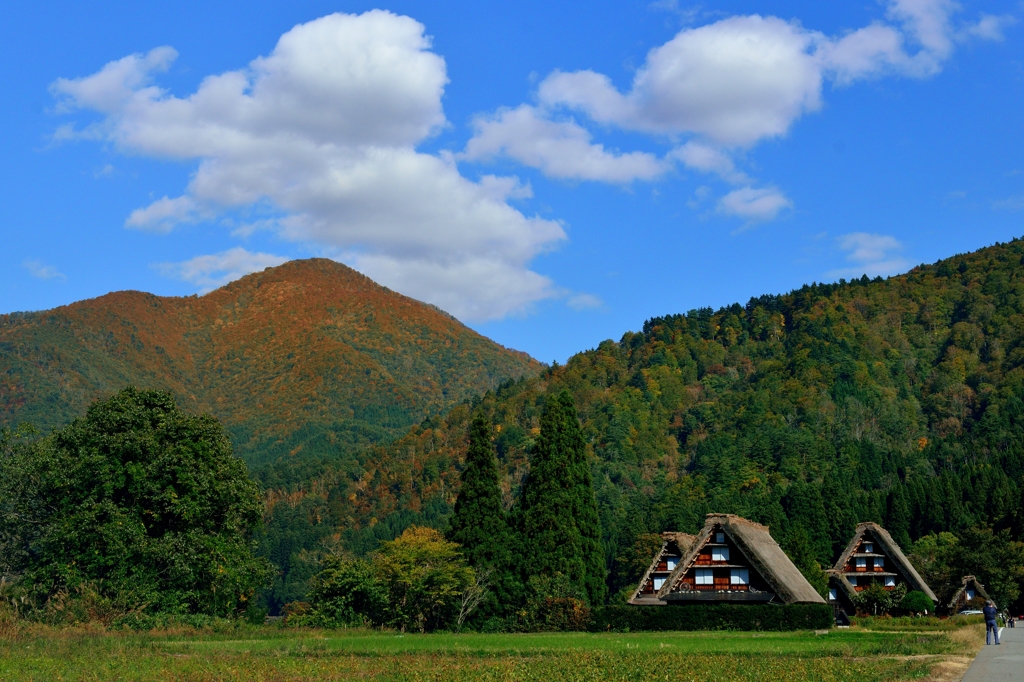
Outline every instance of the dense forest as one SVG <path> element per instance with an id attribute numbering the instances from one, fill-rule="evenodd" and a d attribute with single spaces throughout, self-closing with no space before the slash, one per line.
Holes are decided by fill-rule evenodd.
<path id="1" fill-rule="evenodd" d="M 266 489 L 267 522 L 261 550 L 282 570 L 268 598 L 272 609 L 302 597 L 323 553 L 365 555 L 414 524 L 445 529 L 457 496 L 471 412 L 482 409 L 492 425 L 505 509 L 512 509 L 526 480 L 546 398 L 566 388 L 572 394 L 582 425 L 598 504 L 610 599 L 620 599 L 649 560 L 653 534 L 666 530 L 696 532 L 708 512 L 733 512 L 766 524 L 801 567 L 829 566 L 860 520 L 883 523 L 929 575 L 960 581 L 955 571 L 973 569 L 992 583 L 1003 600 L 1019 598 L 1024 569 L 1024 327 L 1024 242 L 1016 240 L 914 269 L 903 276 L 808 285 L 784 295 L 768 295 L 716 310 L 708 308 L 648 320 L 640 330 L 606 342 L 534 377 L 514 381 L 423 422 L 391 444 L 331 458 L 277 461 L 253 472 Z"/>

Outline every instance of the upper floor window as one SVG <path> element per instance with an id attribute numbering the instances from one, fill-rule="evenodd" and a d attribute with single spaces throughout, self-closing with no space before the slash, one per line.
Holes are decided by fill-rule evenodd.
<path id="1" fill-rule="evenodd" d="M 712 561 L 729 561 L 730 556 L 729 547 L 713 547 L 712 550 Z"/>
<path id="2" fill-rule="evenodd" d="M 664 584 L 666 580 L 665 578 L 654 578 L 653 582 L 654 590 L 660 590 Z"/>
<path id="3" fill-rule="evenodd" d="M 858 557 L 856 558 L 856 562 L 855 564 L 858 569 L 862 568 L 866 568 L 866 558 L 864 557 Z"/>
<path id="4" fill-rule="evenodd" d="M 678 559 L 673 557 L 671 557 L 666 560 L 667 570 L 671 571 L 675 569 Z"/>
<path id="5" fill-rule="evenodd" d="M 735 585 L 749 585 L 749 578 L 748 569 L 742 568 L 735 568 L 730 570 L 730 584 Z"/>
<path id="6" fill-rule="evenodd" d="M 874 567 L 879 568 L 883 568 L 885 565 L 885 561 L 883 557 L 875 557 L 874 560 Z"/>
<path id="7" fill-rule="evenodd" d="M 872 542 L 865 542 L 863 545 L 863 552 L 866 553 L 873 553 L 874 551 Z"/>
<path id="8" fill-rule="evenodd" d="M 700 585 L 714 585 L 713 573 L 713 569 L 697 568 L 695 571 L 695 584 Z"/>
<path id="9" fill-rule="evenodd" d="M 887 576 L 886 578 L 885 576 L 884 586 L 887 587 L 895 587 L 895 578 L 891 576 Z"/>
<path id="10" fill-rule="evenodd" d="M 725 536 L 724 532 L 717 532 L 715 535 L 715 542 L 718 543 L 724 543 L 725 541 Z"/>
<path id="11" fill-rule="evenodd" d="M 829 591 L 829 600 L 832 601 L 836 601 L 837 599 L 837 590 L 834 588 L 830 588 Z"/>

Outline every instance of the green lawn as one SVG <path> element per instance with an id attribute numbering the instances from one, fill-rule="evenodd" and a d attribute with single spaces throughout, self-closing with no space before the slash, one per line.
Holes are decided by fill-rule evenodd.
<path id="1" fill-rule="evenodd" d="M 674 680 L 782 680 L 853 681 L 915 679 L 926 675 L 931 664 L 946 657 L 971 654 L 962 640 L 945 633 L 911 633 L 835 630 L 827 634 L 706 632 L 607 634 L 567 633 L 531 634 L 406 634 L 359 631 L 305 631 L 263 627 L 224 633 L 167 633 L 131 634 L 81 630 L 43 631 L 0 640 L 0 680 L 298 680 L 371 679 L 400 680 Z"/>

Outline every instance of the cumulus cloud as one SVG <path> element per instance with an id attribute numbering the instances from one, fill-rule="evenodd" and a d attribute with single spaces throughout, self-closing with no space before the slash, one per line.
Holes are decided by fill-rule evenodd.
<path id="1" fill-rule="evenodd" d="M 287 258 L 267 253 L 253 253 L 239 246 L 217 254 L 202 255 L 180 263 L 166 263 L 156 266 L 164 274 L 197 285 L 202 293 L 206 293 L 248 274 L 279 265 L 287 261 Z"/>
<path id="2" fill-rule="evenodd" d="M 792 206 L 792 202 L 775 188 L 765 188 L 743 187 L 730 192 L 720 199 L 718 206 L 718 212 L 728 215 L 742 218 L 748 221 L 753 222 L 772 220 L 783 210 Z"/>
<path id="3" fill-rule="evenodd" d="M 866 274 L 871 277 L 892 275 L 904 271 L 910 267 L 910 262 L 898 254 L 904 247 L 898 240 L 891 236 L 859 232 L 839 236 L 838 243 L 840 249 L 847 252 L 846 260 L 853 264 L 849 267 L 833 270 L 828 273 L 828 277 L 859 277 Z"/>
<path id="4" fill-rule="evenodd" d="M 475 135 L 468 143 L 463 157 L 469 160 L 484 160 L 503 154 L 527 166 L 537 168 L 550 177 L 618 183 L 627 183 L 634 180 L 650 180 L 668 170 L 669 166 L 652 154 L 641 152 L 619 154 L 607 151 L 602 144 L 591 143 L 591 134 L 573 121 L 552 121 L 533 106 L 523 105 L 515 109 L 500 110 L 495 116 L 479 117 L 474 121 Z"/>
<path id="5" fill-rule="evenodd" d="M 888 0 L 884 17 L 866 26 L 834 37 L 773 16 L 731 16 L 706 25 L 683 28 L 670 41 L 651 50 L 626 91 L 618 89 L 608 76 L 591 70 L 551 73 L 537 86 L 537 106 L 525 105 L 479 119 L 476 136 L 467 146 L 468 158 L 480 159 L 501 153 L 553 176 L 619 182 L 623 179 L 652 179 L 659 174 L 627 173 L 629 152 L 610 156 L 579 121 L 564 121 L 567 112 L 581 114 L 595 124 L 648 134 L 676 146 L 662 160 L 718 175 L 731 184 L 748 184 L 722 198 L 720 211 L 729 215 L 771 217 L 790 204 L 778 191 L 760 186 L 736 168 L 733 155 L 764 140 L 785 135 L 799 118 L 821 108 L 825 83 L 842 86 L 861 80 L 891 75 L 921 78 L 937 74 L 951 55 L 957 41 L 971 39 L 1000 40 L 1011 19 L 984 15 L 974 23 L 957 22 L 958 4 L 951 0 Z M 648 153 L 645 167 L 654 169 L 659 160 Z M 609 173 L 613 161 L 621 174 Z"/>
<path id="6" fill-rule="evenodd" d="M 353 264 L 391 288 L 440 306 L 463 319 L 486 320 L 525 310 L 534 302 L 558 293 L 552 282 L 528 267 L 533 258 L 566 238 L 559 222 L 527 216 L 507 203 L 530 192 L 513 178 L 470 181 L 461 175 L 452 156 L 420 153 L 415 147 L 446 123 L 440 99 L 448 81 L 444 60 L 434 52 L 421 24 L 410 18 L 376 10 L 359 15 L 334 14 L 297 26 L 283 35 L 270 55 L 253 60 L 247 68 L 206 77 L 193 94 L 180 98 L 155 85 L 155 75 L 168 68 L 177 53 L 167 46 L 112 62 L 91 77 L 56 80 L 52 88 L 62 110 L 89 109 L 106 115 L 102 121 L 86 130 L 126 152 L 173 159 L 198 160 L 198 167 L 182 197 L 165 197 L 131 213 L 127 227 L 165 231 L 180 223 L 210 218 L 231 209 L 266 203 L 284 215 L 266 224 L 287 239 L 317 246 L 325 251 L 351 253 Z"/>
<path id="7" fill-rule="evenodd" d="M 23 261 L 23 267 L 34 277 L 45 280 L 49 280 L 54 279 L 62 281 L 67 280 L 66 276 L 53 266 L 44 264 L 38 260 L 32 259 Z"/>

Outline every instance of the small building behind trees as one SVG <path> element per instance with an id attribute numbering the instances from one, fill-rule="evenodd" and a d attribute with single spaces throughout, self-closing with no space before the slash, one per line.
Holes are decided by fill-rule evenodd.
<path id="1" fill-rule="evenodd" d="M 863 522 L 858 525 L 852 538 L 843 553 L 839 556 L 829 574 L 829 601 L 839 610 L 849 615 L 854 614 L 860 601 L 859 595 L 876 585 L 886 591 L 921 591 L 935 603 L 938 599 L 889 533 L 877 523 Z"/>
<path id="2" fill-rule="evenodd" d="M 973 575 L 963 576 L 961 586 L 954 594 L 947 608 L 951 614 L 967 609 L 975 609 L 980 610 L 990 598 L 983 585 Z"/>
<path id="3" fill-rule="evenodd" d="M 708 514 L 703 530 L 691 541 L 688 536 L 673 534 L 678 555 L 672 554 L 673 548 L 668 538 L 638 586 L 631 604 L 742 603 L 825 603 L 771 536 L 767 527 L 731 514 Z M 654 578 L 660 579 L 668 565 L 668 558 L 680 556 L 674 569 L 669 572 L 660 588 L 652 594 L 645 594 L 649 581 L 653 589 Z"/>
<path id="4" fill-rule="evenodd" d="M 664 585 L 670 575 L 696 540 L 696 536 L 683 533 L 671 532 L 662 532 L 663 543 L 661 549 L 655 556 L 650 566 L 640 581 L 628 603 L 636 605 L 662 605 L 666 603 L 658 598 L 657 594 Z"/>

